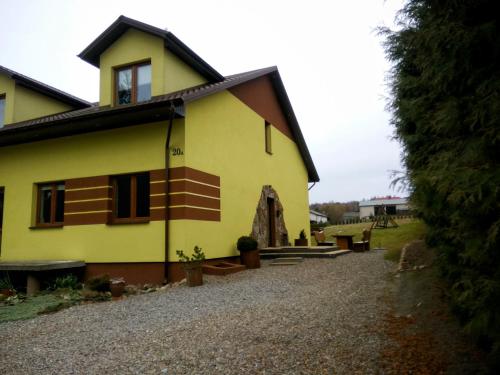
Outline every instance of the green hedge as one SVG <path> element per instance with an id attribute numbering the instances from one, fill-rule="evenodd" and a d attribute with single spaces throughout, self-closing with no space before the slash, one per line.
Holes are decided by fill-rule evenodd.
<path id="1" fill-rule="evenodd" d="M 435 1 L 409 0 L 400 15 L 400 26 L 397 31 L 382 29 L 387 54 L 393 64 L 390 81 L 392 91 L 391 106 L 396 134 L 404 149 L 403 160 L 407 170 L 405 181 L 410 187 L 412 201 L 419 215 L 429 226 L 428 242 L 438 249 L 442 274 L 449 283 L 449 292 L 453 308 L 469 333 L 490 353 L 489 357 L 493 366 L 500 367 L 500 113 L 500 44 L 497 2 L 480 0 L 456 1 L 447 0 Z"/>

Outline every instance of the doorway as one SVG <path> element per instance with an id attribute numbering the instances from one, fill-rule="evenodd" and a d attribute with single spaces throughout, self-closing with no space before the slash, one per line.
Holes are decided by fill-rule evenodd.
<path id="1" fill-rule="evenodd" d="M 288 233 L 285 222 L 285 211 L 278 194 L 270 185 L 264 185 L 261 192 L 257 205 L 252 225 L 252 229 L 251 236 L 258 241 L 258 248 L 274 247 L 289 246 Z"/>
<path id="2" fill-rule="evenodd" d="M 275 206 L 275 202 L 274 198 L 269 197 L 267 198 L 268 218 L 268 246 L 271 247 L 275 247 L 276 245 L 276 223 L 275 219 L 276 213 Z"/>

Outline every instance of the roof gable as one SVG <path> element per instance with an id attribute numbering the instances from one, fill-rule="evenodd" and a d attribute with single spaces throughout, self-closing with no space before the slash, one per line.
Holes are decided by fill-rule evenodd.
<path id="1" fill-rule="evenodd" d="M 275 126 L 280 131 L 289 138 L 294 140 L 292 132 L 280 105 L 270 78 L 268 75 L 260 77 L 236 86 L 229 89 L 230 92 L 252 109 L 267 121 Z"/>
<path id="2" fill-rule="evenodd" d="M 173 53 L 192 68 L 206 78 L 209 82 L 216 82 L 221 81 L 225 78 L 175 36 L 173 33 L 126 17 L 122 15 L 78 55 L 83 60 L 99 68 L 99 58 L 102 53 L 128 30 L 132 28 L 160 38 L 164 40 L 165 48 Z"/>
<path id="3" fill-rule="evenodd" d="M 89 107 L 91 106 L 91 103 L 62 91 L 43 83 L 4 67 L 0 65 L 0 74 L 4 74 L 13 80 L 17 84 L 47 96 L 74 107 L 77 109 Z"/>

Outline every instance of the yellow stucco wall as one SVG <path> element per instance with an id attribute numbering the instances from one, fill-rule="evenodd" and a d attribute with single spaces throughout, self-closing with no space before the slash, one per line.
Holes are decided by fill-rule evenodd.
<path id="1" fill-rule="evenodd" d="M 164 261 L 164 222 L 157 221 L 144 224 L 122 225 L 92 225 L 70 226 L 54 229 L 28 229 L 32 223 L 33 209 L 33 191 L 35 183 L 62 180 L 72 178 L 127 173 L 164 168 L 164 150 L 167 121 L 160 123 L 156 123 L 51 140 L 16 146 L 0 148 L 0 186 L 5 187 L 5 200 L 1 260 L 66 259 L 79 259 L 89 262 L 135 262 Z M 173 139 L 183 139 L 177 132 L 183 130 L 182 122 L 175 120 Z"/>
<path id="2" fill-rule="evenodd" d="M 4 123 L 7 124 L 23 121 L 48 115 L 67 111 L 72 109 L 71 106 L 31 90 L 15 84 L 14 80 L 7 76 L 0 74 L 0 95 L 5 94 L 6 99 L 5 118 Z"/>
<path id="3" fill-rule="evenodd" d="M 265 152 L 265 142 L 264 119 L 231 94 L 226 91 L 189 104 L 186 109 L 185 154 L 186 166 L 221 176 L 221 222 L 214 222 L 187 220 L 170 222 L 170 232 L 183 234 L 171 238 L 169 260 L 176 261 L 175 251 L 180 248 L 190 253 L 195 245 L 201 246 L 208 258 L 225 257 L 239 254 L 234 246 L 240 236 L 250 234 L 257 205 L 263 185 L 272 185 L 277 192 L 284 209 L 284 218 L 291 243 L 303 228 L 309 234 L 308 179 L 307 172 L 296 144 L 272 126 L 272 156 Z"/>
<path id="4" fill-rule="evenodd" d="M 13 122 L 18 122 L 36 118 L 52 114 L 68 111 L 74 108 L 71 106 L 20 86 L 16 85 L 14 108 L 14 117 Z"/>
<path id="5" fill-rule="evenodd" d="M 100 106 L 113 105 L 114 85 L 114 68 L 140 62 L 150 60 L 152 68 L 152 84 L 151 91 L 153 96 L 164 94 L 203 83 L 205 80 L 197 73 L 170 52 L 165 49 L 163 39 L 145 33 L 134 29 L 129 29 L 105 51 L 100 55 Z"/>
<path id="6" fill-rule="evenodd" d="M 164 93 L 169 93 L 202 84 L 207 82 L 207 80 L 172 53 L 165 49 L 164 52 Z"/>
<path id="7" fill-rule="evenodd" d="M 89 262 L 164 262 L 164 222 L 158 221 L 142 224 L 115 226 L 101 224 L 95 225 L 67 226 L 56 229 L 29 229 L 33 222 L 34 202 L 33 196 L 34 184 L 73 178 L 136 172 L 164 168 L 164 146 L 167 121 L 164 122 L 0 148 L 0 186 L 5 187 L 5 200 L 1 260 L 66 259 L 79 259 Z M 250 234 L 258 200 L 264 185 L 272 185 L 277 192 L 284 207 L 284 216 L 290 241 L 297 237 L 301 229 L 309 230 L 307 172 L 295 143 L 272 126 L 272 156 L 265 152 L 264 119 L 227 91 L 186 105 L 186 120 L 175 120 L 171 143 L 171 148 L 180 148 L 184 154 L 170 157 L 170 167 L 187 166 L 220 176 L 221 180 L 221 221 L 170 220 L 169 261 L 178 261 L 175 252 L 178 248 L 190 253 L 195 245 L 202 246 L 208 258 L 226 257 L 239 254 L 235 248 L 237 237 Z"/>

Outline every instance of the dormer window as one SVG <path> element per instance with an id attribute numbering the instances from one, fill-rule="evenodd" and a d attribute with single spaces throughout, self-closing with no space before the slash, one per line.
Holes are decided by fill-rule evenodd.
<path id="1" fill-rule="evenodd" d="M 151 65 L 148 61 L 148 63 L 133 65 L 117 69 L 116 72 L 116 104 L 120 105 L 127 104 L 133 104 L 142 102 L 151 99 Z"/>

